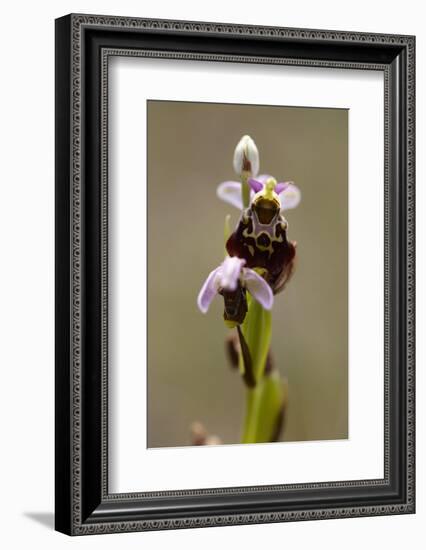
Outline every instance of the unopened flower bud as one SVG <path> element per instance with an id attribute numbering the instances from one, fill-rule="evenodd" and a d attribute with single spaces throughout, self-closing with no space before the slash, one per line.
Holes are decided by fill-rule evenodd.
<path id="1" fill-rule="evenodd" d="M 191 445 L 197 446 L 212 445 L 221 445 L 222 443 L 221 439 L 218 436 L 209 434 L 203 424 L 198 421 L 194 421 L 191 426 Z"/>
<path id="2" fill-rule="evenodd" d="M 212 435 L 207 437 L 205 444 L 206 445 L 214 446 L 215 445 L 222 445 L 222 441 L 219 437 L 215 435 Z"/>
<path id="3" fill-rule="evenodd" d="M 191 434 L 191 444 L 194 445 L 204 445 L 207 438 L 207 432 L 204 426 L 201 422 L 197 421 L 193 422 L 190 428 Z"/>
<path id="4" fill-rule="evenodd" d="M 248 173 L 252 176 L 257 176 L 259 169 L 259 154 L 255 143 L 251 137 L 245 134 L 240 140 L 235 149 L 233 161 L 234 170 L 240 176 L 244 173 Z"/>

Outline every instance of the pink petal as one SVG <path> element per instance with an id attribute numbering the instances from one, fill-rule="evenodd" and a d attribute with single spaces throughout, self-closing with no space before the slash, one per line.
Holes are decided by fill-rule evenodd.
<path id="1" fill-rule="evenodd" d="M 271 288 L 267 282 L 259 275 L 253 270 L 249 268 L 243 268 L 243 279 L 245 286 L 250 293 L 256 301 L 260 303 L 264 309 L 269 310 L 272 308 L 273 302 L 273 293 Z"/>
<path id="2" fill-rule="evenodd" d="M 197 300 L 197 304 L 199 308 L 202 313 L 206 313 L 208 310 L 212 301 L 216 295 L 218 290 L 217 285 L 217 279 L 218 273 L 221 269 L 221 265 L 209 274 L 200 291 Z"/>
<path id="3" fill-rule="evenodd" d="M 295 185 L 291 183 L 289 183 L 288 187 L 280 193 L 281 209 L 282 211 L 292 209 L 298 206 L 300 202 L 301 198 L 301 192 L 299 188 Z"/>
<path id="4" fill-rule="evenodd" d="M 243 209 L 242 196 L 241 187 L 241 183 L 236 181 L 226 181 L 218 185 L 217 192 L 217 196 L 222 200 L 241 210 Z"/>
<path id="5" fill-rule="evenodd" d="M 248 181 L 248 183 L 251 189 L 255 194 L 263 189 L 263 183 L 253 178 L 249 178 Z"/>
<path id="6" fill-rule="evenodd" d="M 278 194 L 282 193 L 292 182 L 280 182 L 276 184 L 274 191 Z"/>

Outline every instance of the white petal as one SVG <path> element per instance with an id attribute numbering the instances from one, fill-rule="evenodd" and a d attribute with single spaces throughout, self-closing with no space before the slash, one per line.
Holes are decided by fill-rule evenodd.
<path id="1" fill-rule="evenodd" d="M 273 293 L 271 288 L 267 282 L 259 275 L 253 270 L 249 268 L 243 268 L 243 281 L 245 286 L 250 293 L 256 301 L 260 303 L 264 309 L 271 310 L 273 303 Z"/>
<path id="2" fill-rule="evenodd" d="M 218 272 L 218 286 L 222 288 L 230 291 L 234 291 L 237 287 L 238 280 L 240 276 L 243 265 L 247 262 L 244 260 L 237 257 L 227 257 L 224 261 L 221 266 L 220 272 Z"/>
<path id="3" fill-rule="evenodd" d="M 297 207 L 300 202 L 301 198 L 301 191 L 295 184 L 291 184 L 279 195 L 281 203 L 281 210 L 283 211 Z"/>
<path id="4" fill-rule="evenodd" d="M 202 313 L 206 313 L 208 310 L 212 301 L 216 295 L 218 290 L 217 279 L 222 267 L 221 265 L 209 274 L 200 291 L 197 300 L 197 304 L 199 308 Z"/>
<path id="5" fill-rule="evenodd" d="M 241 183 L 236 181 L 226 181 L 218 185 L 217 192 L 217 196 L 222 200 L 241 210 L 243 209 L 242 194 L 241 187 Z"/>

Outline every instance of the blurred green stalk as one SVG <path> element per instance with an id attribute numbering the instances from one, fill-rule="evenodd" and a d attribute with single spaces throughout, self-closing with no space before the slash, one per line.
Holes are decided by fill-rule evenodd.
<path id="1" fill-rule="evenodd" d="M 242 443 L 256 443 L 273 441 L 276 432 L 284 401 L 284 394 L 281 380 L 278 372 L 265 373 L 265 368 L 271 341 L 272 317 L 270 312 L 265 310 L 260 304 L 248 296 L 248 312 L 242 327 L 242 332 L 250 351 L 256 384 L 254 388 L 246 388 L 246 413 L 243 428 Z M 244 369 L 243 361 L 241 356 L 240 361 L 240 367 Z"/>

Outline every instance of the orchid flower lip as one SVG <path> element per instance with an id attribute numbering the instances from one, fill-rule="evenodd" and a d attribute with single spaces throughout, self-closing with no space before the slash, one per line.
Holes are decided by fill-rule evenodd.
<path id="1" fill-rule="evenodd" d="M 240 258 L 227 256 L 221 264 L 209 274 L 202 287 L 198 296 L 197 303 L 199 308 L 202 313 L 207 313 L 211 303 L 222 288 L 231 291 L 236 290 L 239 281 L 243 287 L 247 289 L 256 301 L 258 301 L 265 309 L 270 310 L 273 304 L 273 292 L 269 285 L 256 271 L 245 267 L 245 260 Z"/>

